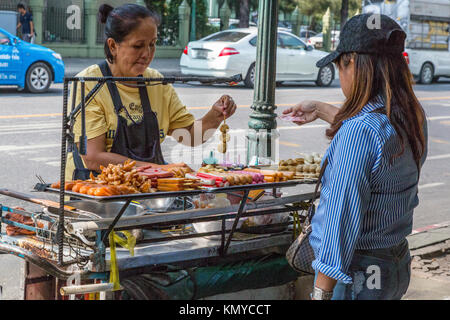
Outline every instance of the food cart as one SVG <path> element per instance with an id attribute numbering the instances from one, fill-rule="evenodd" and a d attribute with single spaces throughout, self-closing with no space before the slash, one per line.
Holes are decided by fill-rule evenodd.
<path id="1" fill-rule="evenodd" d="M 0 232 L 2 225 L 28 231 L 28 234 L 12 234 L 0 233 L 0 252 L 15 255 L 27 261 L 24 297 L 32 299 L 199 299 L 223 293 L 276 286 L 294 281 L 299 275 L 289 267 L 283 255 L 299 231 L 300 223 L 304 220 L 309 201 L 313 196 L 312 192 L 285 196 L 284 191 L 302 184 L 313 185 L 317 179 L 300 179 L 175 191 L 96 196 L 65 190 L 65 175 L 67 152 L 71 152 L 74 141 L 73 127 L 76 115 L 81 114 L 82 130 L 79 148 L 81 155 L 85 153 L 86 142 L 85 127 L 85 109 L 100 88 L 109 81 L 139 81 L 146 84 L 198 81 L 198 77 L 166 78 L 159 79 L 102 77 L 96 78 L 81 78 L 73 77 L 64 79 L 61 152 L 60 188 L 55 188 L 41 180 L 35 187 L 36 191 L 59 195 L 59 202 L 37 199 L 33 196 L 1 188 L 0 194 L 40 204 L 43 209 L 36 212 L 2 205 L 0 212 Z M 226 207 L 195 208 L 192 201 L 196 197 L 208 195 L 212 197 L 220 194 L 236 200 Z M 68 107 L 68 89 L 71 82 L 81 86 L 82 101 L 76 107 L 73 99 L 70 113 Z M 241 221 L 255 217 L 277 216 L 283 219 L 269 219 L 262 225 L 244 226 Z M 269 88 L 274 88 L 274 63 L 269 64 L 269 73 L 263 76 L 257 85 L 263 86 L 270 80 Z M 229 78 L 203 78 L 201 82 L 229 83 L 240 81 L 237 77 Z M 269 6 L 276 6 L 276 1 L 261 1 L 263 17 L 271 11 Z M 86 81 L 97 81 L 96 86 L 86 94 L 84 90 Z M 270 43 L 270 39 L 262 39 L 258 42 Z M 209 226 L 201 232 L 198 226 Z M 262 66 L 264 61 L 258 58 L 258 65 Z M 273 100 L 273 94 L 266 97 Z"/>

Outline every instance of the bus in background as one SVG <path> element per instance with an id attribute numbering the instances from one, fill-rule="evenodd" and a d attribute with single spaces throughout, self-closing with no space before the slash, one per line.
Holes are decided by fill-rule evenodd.
<path id="1" fill-rule="evenodd" d="M 399 0 L 395 1 L 379 0 L 363 0 L 363 13 L 385 14 L 397 21 L 407 34 L 406 45 L 406 50 L 404 54 L 408 61 L 412 73 L 417 79 L 419 83 L 425 84 L 429 84 L 436 81 L 441 77 L 450 77 L 450 0 Z"/>

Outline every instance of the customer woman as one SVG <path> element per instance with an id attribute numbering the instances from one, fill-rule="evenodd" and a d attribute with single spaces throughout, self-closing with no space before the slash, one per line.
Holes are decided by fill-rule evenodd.
<path id="1" fill-rule="evenodd" d="M 312 299 L 400 299 L 408 288 L 410 277 L 410 256 L 406 236 L 412 232 L 413 210 L 418 204 L 418 184 L 421 167 L 425 159 L 427 150 L 426 115 L 412 89 L 412 77 L 403 55 L 405 34 L 396 22 L 384 15 L 376 16 L 364 14 L 352 18 L 344 27 L 337 50 L 317 63 L 318 67 L 334 62 L 339 70 L 341 87 L 346 99 L 341 109 L 319 101 L 305 101 L 283 112 L 299 117 L 297 124 L 301 125 L 319 119 L 326 120 L 331 126 L 325 133 L 331 140 L 322 165 L 326 165 L 323 176 L 320 202 L 311 224 L 312 232 L 309 239 L 315 255 L 312 265 L 317 274 Z M 378 18 L 380 29 L 371 23 Z"/>
<path id="2" fill-rule="evenodd" d="M 69 155 L 66 176 L 67 180 L 88 178 L 90 171 L 98 171 L 101 165 L 121 163 L 128 159 L 135 159 L 138 166 L 150 165 L 154 167 L 165 168 L 172 165 L 165 164 L 160 144 L 167 135 L 172 135 L 176 129 L 184 129 L 189 133 L 184 135 L 184 144 L 191 145 L 196 141 L 202 143 L 208 138 L 204 133 L 211 135 L 224 119 L 230 117 L 236 111 L 236 106 L 231 97 L 226 95 L 222 96 L 201 119 L 196 121 L 181 102 L 172 86 L 153 82 L 148 88 L 135 82 L 124 82 L 120 81 L 103 86 L 96 96 L 86 107 L 87 154 L 80 157 L 78 150 Z M 77 77 L 100 77 L 104 76 L 162 78 L 160 73 L 148 67 L 155 55 L 159 17 L 156 13 L 142 6 L 133 4 L 126 4 L 114 9 L 108 5 L 102 5 L 99 9 L 99 18 L 105 25 L 106 40 L 104 46 L 106 60 L 97 65 L 92 65 L 79 73 Z M 81 134 L 81 117 L 78 116 L 74 128 L 77 143 Z M 86 82 L 86 93 L 94 87 L 95 82 Z M 80 101 L 80 85 L 78 85 L 76 101 L 76 106 Z M 195 138 L 194 132 L 203 135 Z"/>

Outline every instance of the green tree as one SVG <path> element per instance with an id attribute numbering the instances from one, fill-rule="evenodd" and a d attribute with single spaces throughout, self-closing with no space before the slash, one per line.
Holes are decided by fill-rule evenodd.
<path id="1" fill-rule="evenodd" d="M 178 8 L 184 0 L 171 0 L 169 4 L 166 0 L 145 0 L 146 6 L 149 8 L 154 10 L 160 14 L 161 18 L 161 24 L 158 30 L 158 39 L 159 45 L 175 45 L 178 37 L 179 25 Z M 212 28 L 208 24 L 208 20 L 206 4 L 204 0 L 196 0 L 196 38 L 199 39 L 213 32 Z M 188 4 L 192 7 L 192 0 L 187 0 Z"/>
<path id="2" fill-rule="evenodd" d="M 239 27 L 242 28 L 248 28 L 249 26 L 249 19 L 250 9 L 249 4 L 250 6 L 250 0 L 243 0 L 240 2 L 239 17 Z"/>
<path id="3" fill-rule="evenodd" d="M 349 2 L 349 0 L 342 0 L 341 8 L 340 13 L 340 20 L 341 32 L 345 24 L 348 18 Z"/>
<path id="4" fill-rule="evenodd" d="M 315 1 L 307 0 L 297 0 L 298 5 L 301 13 L 306 16 L 310 17 L 310 28 L 319 31 L 321 30 L 321 23 L 322 17 L 326 11 L 329 6 L 334 18 L 334 22 L 335 26 L 340 25 L 341 21 L 341 15 L 342 1 L 346 1 L 344 0 L 313 0 Z M 346 0 L 348 3 L 348 16 L 352 16 L 359 10 L 361 11 L 362 2 L 359 0 Z"/>
<path id="5" fill-rule="evenodd" d="M 296 7 L 298 3 L 298 1 L 296 0 L 280 0 L 279 3 L 279 11 L 281 11 L 285 13 L 291 13 Z"/>

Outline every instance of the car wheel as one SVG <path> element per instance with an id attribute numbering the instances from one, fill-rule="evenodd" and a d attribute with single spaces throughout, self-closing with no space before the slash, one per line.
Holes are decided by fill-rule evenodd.
<path id="1" fill-rule="evenodd" d="M 246 87 L 250 88 L 254 88 L 255 76 L 255 63 L 252 63 L 250 66 L 245 79 L 244 78 L 244 83 Z"/>
<path id="2" fill-rule="evenodd" d="M 419 80 L 421 84 L 425 84 L 427 85 L 432 83 L 433 82 L 434 74 L 434 70 L 433 66 L 429 63 L 425 63 L 422 67 L 419 77 Z"/>
<path id="3" fill-rule="evenodd" d="M 36 93 L 42 93 L 47 91 L 51 84 L 52 78 L 51 80 L 52 75 L 50 70 L 48 66 L 44 63 L 39 62 L 32 65 L 28 70 L 26 76 L 26 88 L 29 92 Z"/>
<path id="4" fill-rule="evenodd" d="M 333 65 L 329 64 L 320 68 L 316 82 L 317 85 L 322 87 L 326 87 L 330 86 L 334 79 L 334 70 Z"/>

